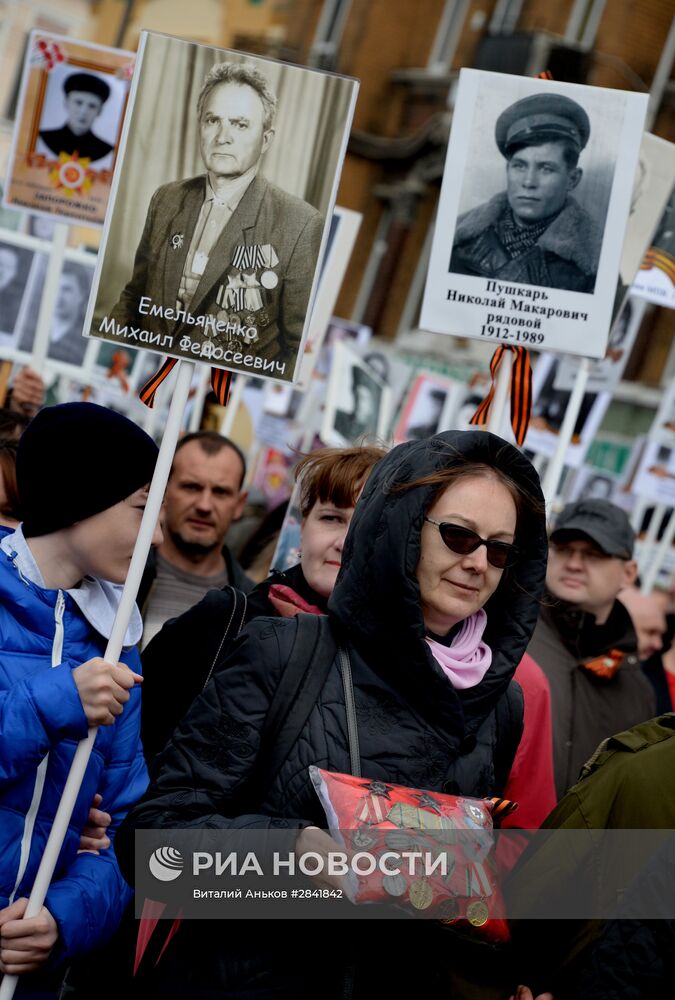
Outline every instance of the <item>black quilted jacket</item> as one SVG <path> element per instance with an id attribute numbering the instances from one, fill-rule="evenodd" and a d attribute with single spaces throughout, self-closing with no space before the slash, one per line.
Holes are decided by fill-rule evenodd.
<path id="1" fill-rule="evenodd" d="M 428 789 L 482 796 L 496 792 L 501 744 L 510 748 L 506 772 L 521 732 L 522 718 L 512 719 L 510 733 L 496 732 L 495 707 L 505 694 L 534 627 L 545 574 L 546 538 L 543 513 L 529 518 L 517 540 L 523 555 L 517 567 L 506 573 L 488 605 L 488 641 L 493 650 L 493 664 L 478 687 L 459 692 L 451 687 L 426 645 L 415 571 L 419 559 L 421 526 L 432 496 L 431 486 L 400 493 L 395 487 L 448 463 L 469 459 L 503 467 L 525 490 L 542 500 L 536 473 L 516 449 L 485 432 L 448 432 L 431 439 L 398 446 L 374 468 L 356 510 L 345 545 L 342 569 L 329 604 L 329 613 L 348 643 L 352 665 L 363 774 L 372 778 Z M 255 811 L 241 809 L 267 710 L 292 646 L 297 620 L 262 618 L 250 623 L 237 641 L 229 660 L 201 694 L 162 755 L 151 787 L 117 834 L 116 847 L 123 870 L 131 880 L 133 868 L 133 831 L 137 828 L 199 827 L 286 830 L 289 851 L 304 825 L 325 826 L 324 814 L 307 776 L 310 763 L 335 772 L 350 771 L 342 680 L 336 663 L 297 743 Z M 250 988 L 269 977 L 279 988 L 284 981 L 283 928 L 276 924 L 262 936 L 227 922 L 228 947 L 205 948 L 205 934 L 224 935 L 222 924 L 198 929 L 191 920 L 171 944 L 156 974 L 164 976 L 162 996 L 225 996 L 224 990 Z M 284 992 L 269 995 L 298 997 L 313 979 L 308 970 L 318 956 L 302 937 L 307 963 L 293 966 L 297 980 Z M 193 935 L 200 961 L 191 964 L 183 952 Z"/>

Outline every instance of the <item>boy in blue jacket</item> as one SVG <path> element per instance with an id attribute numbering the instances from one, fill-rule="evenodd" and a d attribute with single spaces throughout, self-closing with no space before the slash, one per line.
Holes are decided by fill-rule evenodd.
<path id="1" fill-rule="evenodd" d="M 21 992 L 52 987 L 50 969 L 103 943 L 114 931 L 132 894 L 119 870 L 113 847 L 97 852 L 80 852 L 80 838 L 96 793 L 102 797 L 101 808 L 111 814 L 110 838 L 132 804 L 142 796 L 148 781 L 139 737 L 141 664 L 135 646 L 143 628 L 137 610 L 130 622 L 120 663 L 112 665 L 101 660 L 112 627 L 139 528 L 158 451 L 151 437 L 126 418 L 94 403 L 72 403 L 41 410 L 23 434 L 17 453 L 17 483 L 24 520 L 17 530 L 0 530 L 0 971 L 29 976 L 21 981 Z M 89 726 L 100 727 L 45 905 L 37 917 L 21 921 L 78 741 L 86 737 Z M 161 530 L 157 526 L 153 543 L 161 542 Z"/>

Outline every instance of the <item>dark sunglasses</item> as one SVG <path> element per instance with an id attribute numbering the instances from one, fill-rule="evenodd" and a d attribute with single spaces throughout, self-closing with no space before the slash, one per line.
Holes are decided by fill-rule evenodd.
<path id="1" fill-rule="evenodd" d="M 518 557 L 518 550 L 516 546 L 502 541 L 483 539 L 474 531 L 468 528 L 448 522 L 442 522 L 426 516 L 424 520 L 438 527 L 443 542 L 454 553 L 465 555 L 472 553 L 482 545 L 486 546 L 488 562 L 495 568 L 503 569 L 514 564 Z"/>

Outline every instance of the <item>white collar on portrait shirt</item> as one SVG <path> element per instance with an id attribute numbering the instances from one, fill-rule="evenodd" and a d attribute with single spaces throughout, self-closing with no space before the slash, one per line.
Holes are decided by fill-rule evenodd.
<path id="1" fill-rule="evenodd" d="M 73 327 L 73 321 L 60 321 L 55 318 L 51 326 L 50 337 L 50 343 L 57 343 L 69 333 Z"/>
<path id="2" fill-rule="evenodd" d="M 245 192 L 256 176 L 258 171 L 258 162 L 239 177 L 223 185 L 225 196 L 216 194 L 212 186 L 210 176 L 207 172 L 205 190 L 205 202 L 212 201 L 218 206 L 224 206 L 233 212 L 237 207 Z"/>

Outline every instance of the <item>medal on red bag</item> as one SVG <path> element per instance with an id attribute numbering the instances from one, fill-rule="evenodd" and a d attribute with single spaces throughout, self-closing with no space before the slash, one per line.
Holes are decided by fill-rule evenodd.
<path id="1" fill-rule="evenodd" d="M 360 827 L 353 831 L 351 838 L 352 847 L 359 850 L 366 850 L 371 847 L 376 843 L 376 838 L 370 834 L 367 830 L 362 827 Z"/>
<path id="2" fill-rule="evenodd" d="M 393 897 L 399 897 L 405 894 L 407 888 L 407 884 L 406 880 L 402 874 L 397 874 L 385 875 L 383 879 L 383 887 L 388 894 Z"/>
<path id="3" fill-rule="evenodd" d="M 466 913 L 466 918 L 472 926 L 479 927 L 483 926 L 489 920 L 489 911 L 485 901 L 479 900 L 471 903 L 467 906 Z"/>
<path id="4" fill-rule="evenodd" d="M 433 901 L 433 891 L 427 880 L 419 879 L 412 883 L 408 891 L 408 897 L 410 902 L 415 909 L 422 910 L 427 909 Z"/>
<path id="5" fill-rule="evenodd" d="M 443 920 L 452 921 L 456 920 L 460 912 L 459 902 L 454 897 L 449 897 L 442 901 L 436 911 L 439 919 Z"/>

